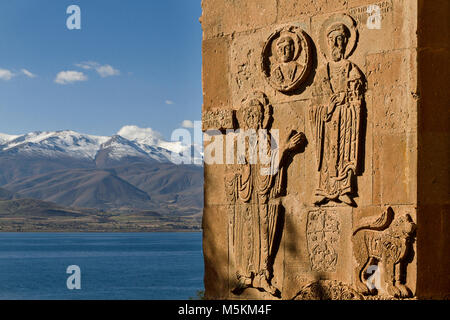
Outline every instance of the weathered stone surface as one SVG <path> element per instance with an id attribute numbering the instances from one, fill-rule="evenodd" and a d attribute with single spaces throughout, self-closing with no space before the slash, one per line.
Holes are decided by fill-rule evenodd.
<path id="1" fill-rule="evenodd" d="M 276 21 L 277 11 L 276 1 L 270 0 L 260 0 L 256 1 L 238 0 L 229 1 L 217 0 L 202 0 L 203 15 L 200 19 L 204 30 L 204 39 L 215 37 L 219 37 L 223 35 L 229 35 L 236 32 L 240 32 L 257 29 L 265 26 L 271 24 Z"/>
<path id="2" fill-rule="evenodd" d="M 219 38 L 203 41 L 202 49 L 203 61 L 203 71 L 202 75 L 203 89 L 203 110 L 205 111 L 214 108 L 225 108 L 231 104 L 231 93 L 229 80 L 230 76 L 229 72 L 230 46 L 230 41 L 228 37 Z"/>
<path id="3" fill-rule="evenodd" d="M 204 174 L 205 178 L 204 185 L 204 202 L 210 205 L 226 205 L 227 201 L 226 200 L 225 190 L 223 187 L 224 181 L 224 177 L 226 174 L 226 166 L 219 164 L 215 164 L 211 165 L 205 164 L 204 167 Z"/>
<path id="4" fill-rule="evenodd" d="M 226 299 L 229 295 L 228 263 L 229 259 L 228 248 L 228 242 L 223 240 L 228 238 L 228 230 L 227 207 L 218 205 L 216 206 L 205 206 L 204 211 L 202 224 L 203 234 L 203 252 L 205 264 L 205 276 L 204 281 L 208 299 Z"/>
<path id="5" fill-rule="evenodd" d="M 280 22 L 291 21 L 297 19 L 303 15 L 308 16 L 312 16 L 323 13 L 328 13 L 340 11 L 345 10 L 347 6 L 347 0 L 337 0 L 335 1 L 321 0 L 293 1 L 287 0 L 278 0 L 278 17 L 277 21 Z"/>
<path id="6" fill-rule="evenodd" d="M 248 140 L 243 146 L 244 154 L 234 154 L 232 164 L 208 163 L 205 167 L 204 248 L 205 252 L 205 285 L 207 298 L 255 299 L 365 299 L 450 298 L 450 278 L 446 272 L 450 267 L 448 234 L 450 205 L 449 168 L 449 54 L 448 1 L 400 0 L 312 0 L 244 1 L 203 0 L 202 24 L 204 32 L 203 57 L 204 115 L 213 115 L 218 110 L 226 110 L 226 115 L 235 114 L 234 130 L 268 129 L 269 135 Z M 226 139 L 225 128 L 231 126 L 228 115 L 216 121 L 205 121 L 205 129 L 217 129 L 216 136 Z M 311 61 L 307 63 L 297 56 L 300 41 L 309 50 Z M 270 139 L 269 148 L 252 161 L 251 150 L 256 150 Z M 269 155 L 271 165 L 259 162 Z M 307 65 L 310 69 L 308 75 L 301 75 Z"/>
<path id="7" fill-rule="evenodd" d="M 231 45 L 230 71 L 232 95 L 232 102 L 234 106 L 239 105 L 243 99 L 247 96 L 249 92 L 266 87 L 265 79 L 261 75 L 261 64 L 260 57 L 263 47 L 265 39 L 265 34 L 264 30 L 259 30 L 248 34 L 236 35 L 234 38 Z"/>
<path id="8" fill-rule="evenodd" d="M 374 204 L 411 204 L 416 202 L 416 183 L 411 181 L 410 176 L 415 174 L 417 161 L 414 157 L 415 148 L 410 144 L 415 144 L 415 134 L 404 135 L 402 134 L 378 134 L 377 139 L 374 143 L 374 165 L 373 188 L 374 196 L 373 200 Z"/>

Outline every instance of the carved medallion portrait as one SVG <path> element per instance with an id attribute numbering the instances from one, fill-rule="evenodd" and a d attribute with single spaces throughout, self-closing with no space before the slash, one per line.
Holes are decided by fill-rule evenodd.
<path id="1" fill-rule="evenodd" d="M 308 37 L 304 31 L 298 27 L 293 26 L 290 26 L 279 29 L 270 35 L 264 46 L 262 54 L 262 70 L 265 77 L 271 86 L 275 89 L 281 92 L 289 92 L 298 88 L 305 80 L 309 74 L 311 67 L 311 48 L 309 42 Z"/>

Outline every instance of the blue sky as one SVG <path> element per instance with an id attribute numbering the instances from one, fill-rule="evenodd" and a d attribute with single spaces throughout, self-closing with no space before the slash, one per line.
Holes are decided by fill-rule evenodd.
<path id="1" fill-rule="evenodd" d="M 169 139 L 172 130 L 179 127 L 184 120 L 200 120 L 202 99 L 201 78 L 201 26 L 198 20 L 201 14 L 201 0 L 70 0 L 1 0 L 0 5 L 0 133 L 17 134 L 33 131 L 60 130 L 70 129 L 84 133 L 103 135 L 112 135 L 125 125 L 134 125 L 153 128 Z M 81 30 L 67 30 L 66 21 L 69 16 L 66 12 L 67 7 L 74 4 L 81 8 Z"/>

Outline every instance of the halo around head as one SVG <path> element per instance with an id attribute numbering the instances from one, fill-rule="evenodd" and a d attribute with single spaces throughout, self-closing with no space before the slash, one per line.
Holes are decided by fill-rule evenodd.
<path id="1" fill-rule="evenodd" d="M 337 30 L 343 25 L 348 33 L 348 41 L 344 57 L 347 59 L 353 52 L 356 47 L 357 42 L 358 38 L 358 33 L 355 22 L 351 16 L 344 14 L 337 14 L 328 18 L 322 25 L 319 36 L 319 44 L 322 54 L 328 58 L 329 50 L 327 43 L 327 36 L 332 30 Z"/>
<path id="2" fill-rule="evenodd" d="M 292 60 L 297 60 L 300 54 L 301 50 L 300 46 L 301 42 L 297 34 L 293 32 L 285 30 L 281 32 L 279 37 L 275 43 L 274 42 L 275 46 L 280 39 L 289 37 L 292 41 L 294 46 L 294 52 Z"/>
<path id="3" fill-rule="evenodd" d="M 273 31 L 264 44 L 261 54 L 261 61 L 260 68 L 267 81 L 274 89 L 284 93 L 286 93 L 296 89 L 303 83 L 309 74 L 312 63 L 311 47 L 308 36 L 300 26 L 296 25 L 286 25 Z M 276 44 L 278 40 L 286 37 L 293 39 L 294 49 L 292 60 L 301 66 L 301 72 L 298 72 L 292 81 L 285 83 L 279 83 L 279 81 L 275 81 L 272 76 L 272 71 L 280 62 L 277 55 L 276 48 Z"/>
<path id="4" fill-rule="evenodd" d="M 262 92 L 258 91 L 253 91 L 255 92 L 251 92 L 247 97 L 242 100 L 241 105 L 244 107 L 246 107 L 248 103 L 255 100 L 259 102 L 260 105 L 264 108 L 269 105 L 268 99 L 266 95 Z"/>
<path id="5" fill-rule="evenodd" d="M 242 123 L 244 115 L 243 113 L 249 108 L 248 104 L 251 102 L 256 100 L 259 104 L 261 108 L 262 115 L 263 121 L 266 121 L 268 117 L 272 116 L 272 107 L 271 107 L 267 97 L 263 92 L 257 91 L 255 91 L 250 93 L 247 97 L 243 99 L 241 103 L 241 107 L 237 110 L 236 116 L 237 116 L 238 123 Z"/>

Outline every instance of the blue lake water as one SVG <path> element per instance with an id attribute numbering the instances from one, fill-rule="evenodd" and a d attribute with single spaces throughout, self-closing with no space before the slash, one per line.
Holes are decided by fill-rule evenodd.
<path id="1" fill-rule="evenodd" d="M 201 233 L 0 233 L 0 299 L 146 299 L 186 299 L 195 298 L 197 291 L 203 290 L 203 274 L 202 237 Z M 69 265 L 78 265 L 81 270 L 81 290 L 68 290 L 66 283 L 67 279 L 70 275 L 65 272 Z"/>

